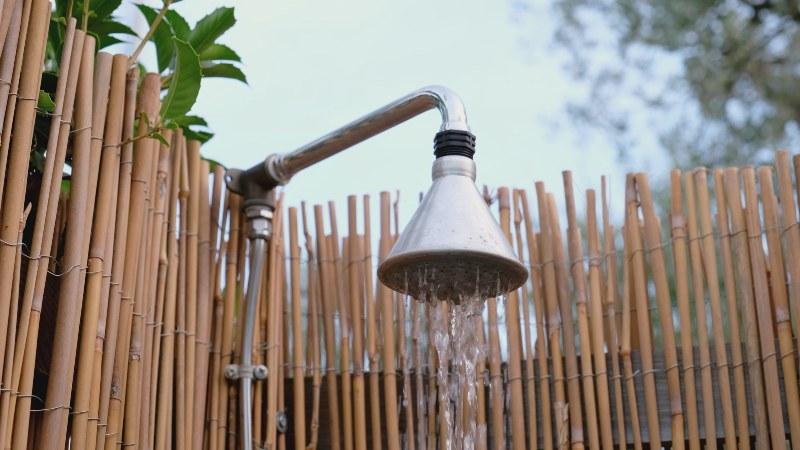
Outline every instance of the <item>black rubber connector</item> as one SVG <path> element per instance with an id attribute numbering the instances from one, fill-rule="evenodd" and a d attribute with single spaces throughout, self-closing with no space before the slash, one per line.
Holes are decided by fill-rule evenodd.
<path id="1" fill-rule="evenodd" d="M 467 131 L 457 130 L 445 130 L 437 133 L 434 139 L 434 155 L 438 158 L 453 155 L 464 156 L 472 159 L 475 152 L 475 148 L 476 136 Z"/>

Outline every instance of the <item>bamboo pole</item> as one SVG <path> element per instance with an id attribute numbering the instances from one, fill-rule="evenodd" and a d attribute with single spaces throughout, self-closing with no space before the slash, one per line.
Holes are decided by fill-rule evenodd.
<path id="1" fill-rule="evenodd" d="M 520 297 L 522 304 L 523 323 L 525 354 L 524 353 L 525 369 L 524 388 L 526 395 L 526 412 L 528 448 L 533 449 L 538 448 L 538 429 L 536 409 L 536 395 L 534 369 L 534 352 L 530 320 L 530 309 L 527 282 L 520 287 Z M 521 226 L 523 218 L 522 211 L 519 204 L 525 191 L 516 188 L 513 192 L 514 226 L 517 256 L 521 264 L 525 263 L 524 255 L 523 238 Z M 533 274 L 530 275 L 532 286 L 538 281 L 538 276 L 534 282 Z M 537 329 L 542 324 L 536 323 Z"/>
<path id="2" fill-rule="evenodd" d="M 81 279 L 84 275 L 87 257 L 84 244 L 87 215 L 85 211 L 90 210 L 88 193 L 96 187 L 90 185 L 91 165 L 92 87 L 94 68 L 94 39 L 88 36 L 84 44 L 76 96 L 75 117 L 75 134 L 73 149 L 70 201 L 60 286 L 58 310 L 53 340 L 52 358 L 50 365 L 47 391 L 42 418 L 42 433 L 37 436 L 36 449 L 43 450 L 65 448 L 73 376 L 82 306 L 83 291 Z M 89 412 L 81 410 L 76 412 L 84 414 Z"/>
<path id="3" fill-rule="evenodd" d="M 623 370 L 628 403 L 628 415 L 630 419 L 630 427 L 633 439 L 634 450 L 642 450 L 642 442 L 635 382 L 635 375 L 633 371 L 631 355 L 633 330 L 631 316 L 633 312 L 631 305 L 633 298 L 632 290 L 633 278 L 631 266 L 632 248 L 629 229 L 638 224 L 632 224 L 626 213 L 623 230 L 624 242 L 623 273 L 623 284 L 620 355 L 623 361 Z M 630 183 L 633 179 L 627 178 L 626 184 Z M 627 187 L 632 190 L 632 185 Z"/>
<path id="4" fill-rule="evenodd" d="M 715 408 L 705 405 L 714 405 L 712 375 L 712 364 L 708 336 L 701 248 L 699 241 L 699 234 L 696 217 L 697 213 L 695 188 L 688 173 L 684 182 L 686 191 L 688 242 L 691 261 L 691 269 L 697 328 L 700 370 L 701 376 L 704 436 L 707 448 L 716 449 L 717 434 L 716 429 Z"/>
<path id="5" fill-rule="evenodd" d="M 118 198 L 120 178 L 121 137 L 124 121 L 126 71 L 128 60 L 126 55 L 114 55 L 112 62 L 111 76 L 109 88 L 109 100 L 107 106 L 106 124 L 102 144 L 103 157 L 109 159 L 101 164 L 112 164 L 111 186 L 102 189 L 110 190 L 109 218 L 108 220 L 102 267 L 103 271 L 100 292 L 100 310 L 94 342 L 94 352 L 89 404 L 88 425 L 86 440 L 86 449 L 96 450 L 98 430 L 100 422 L 100 401 L 103 353 L 108 319 L 112 269 L 116 244 L 115 233 L 118 216 L 117 206 L 122 201 Z"/>
<path id="6" fill-rule="evenodd" d="M 611 413 L 606 356 L 604 348 L 603 305 L 601 279 L 602 275 L 600 267 L 602 263 L 600 252 L 599 236 L 597 223 L 595 191 L 590 189 L 586 191 L 588 244 L 589 258 L 589 278 L 590 292 L 589 299 L 591 330 L 592 353 L 595 369 L 595 376 L 597 381 L 598 411 L 601 434 L 603 450 L 613 450 L 613 432 L 611 420 Z M 676 448 L 682 448 L 682 438 L 679 442 L 675 442 Z M 680 398 L 680 387 L 678 382 L 678 398 Z"/>
<path id="7" fill-rule="evenodd" d="M 505 308 L 506 324 L 508 339 L 508 386 L 510 398 L 511 442 L 513 450 L 524 450 L 526 443 L 525 437 L 524 402 L 521 361 L 523 357 L 521 346 L 521 339 L 519 304 L 519 293 L 515 290 L 507 294 Z M 502 187 L 498 189 L 498 202 L 501 227 L 508 241 L 512 243 L 510 220 L 510 197 L 508 188 Z"/>
<path id="8" fill-rule="evenodd" d="M 7 0 L 7 4 L 14 4 L 14 9 L 8 13 L 4 13 L 2 17 L 6 17 L 10 20 L 8 34 L 5 40 L 0 42 L 0 133 L 5 132 L 5 122 L 9 96 L 11 92 L 12 81 L 17 60 L 17 55 L 19 48 L 25 45 L 19 46 L 20 39 L 23 29 L 23 6 L 24 2 L 16 0 L 13 1 Z M 65 33 L 65 48 L 69 49 L 70 45 L 66 45 L 66 31 Z M 0 138 L 0 143 L 4 140 Z M 24 43 L 24 36 L 22 40 Z"/>
<path id="9" fill-rule="evenodd" d="M 210 236 L 211 229 L 210 222 L 211 217 L 210 212 L 208 185 L 209 163 L 201 160 L 199 171 L 199 198 L 198 265 L 197 319 L 195 372 L 196 376 L 194 393 L 195 403 L 192 446 L 194 450 L 202 450 L 203 446 L 206 417 L 211 343 L 211 325 L 213 310 L 213 306 L 211 290 L 213 286 L 207 281 L 211 279 L 211 260 L 212 254 Z"/>
<path id="10" fill-rule="evenodd" d="M 550 394 L 547 359 L 548 355 L 548 348 L 545 335 L 545 322 L 542 263 L 536 237 L 534 231 L 526 191 L 520 190 L 520 201 L 522 205 L 525 220 L 526 236 L 528 247 L 530 274 L 532 289 L 537 337 L 535 350 L 539 371 L 539 380 L 542 422 L 542 433 L 543 449 L 552 450 L 553 443 L 552 428 L 552 421 L 550 409 Z M 538 440 L 530 447 L 533 449 L 538 448 Z"/>
<path id="11" fill-rule="evenodd" d="M 747 235 L 750 253 L 750 260 L 753 279 L 753 287 L 761 346 L 762 363 L 771 441 L 771 448 L 780 450 L 786 448 L 785 436 L 779 382 L 777 372 L 778 368 L 769 289 L 762 240 L 762 230 L 758 215 L 758 203 L 756 189 L 755 170 L 751 167 L 744 167 L 741 172 L 744 184 L 746 223 Z"/>
<path id="12" fill-rule="evenodd" d="M 742 196 L 739 179 L 739 171 L 735 168 L 727 168 L 724 174 L 725 189 L 731 221 L 730 231 L 734 255 L 737 261 L 736 268 L 737 291 L 741 300 L 739 304 L 740 312 L 743 322 L 746 350 L 747 372 L 750 379 L 751 391 L 751 403 L 753 411 L 756 436 L 756 449 L 769 449 L 769 441 L 766 406 L 763 377 L 761 365 L 761 351 L 755 306 L 751 268 L 744 211 L 741 201 Z"/>
<path id="13" fill-rule="evenodd" d="M 186 379 L 186 413 L 183 427 L 187 448 L 192 447 L 192 432 L 195 410 L 195 384 L 197 351 L 196 344 L 196 337 L 198 321 L 198 244 L 200 191 L 200 142 L 195 140 L 188 140 L 187 145 L 187 158 L 189 173 L 190 188 L 188 205 L 187 242 L 187 261 L 186 292 L 187 298 L 186 321 Z M 207 202 L 207 198 L 201 201 Z"/>
<path id="14" fill-rule="evenodd" d="M 293 403 L 294 407 L 293 414 L 294 442 L 296 450 L 305 450 L 306 444 L 304 374 L 302 324 L 300 273 L 300 250 L 298 242 L 297 219 L 297 208 L 289 208 L 290 253 L 291 269 L 291 290 L 292 310 L 293 358 Z"/>
<path id="15" fill-rule="evenodd" d="M 378 297 L 381 308 L 381 318 L 383 334 L 383 352 L 382 363 L 384 375 L 384 396 L 385 418 L 387 437 L 387 446 L 389 450 L 399 450 L 400 446 L 399 439 L 399 429 L 393 425 L 399 423 L 399 417 L 397 403 L 397 377 L 395 357 L 395 343 L 393 321 L 392 293 L 390 289 L 381 284 L 378 290 Z M 392 242 L 390 227 L 390 201 L 389 192 L 380 192 L 380 218 L 381 228 L 379 257 L 382 262 L 391 250 Z"/>
<path id="16" fill-rule="evenodd" d="M 23 212 L 27 175 L 35 116 L 36 101 L 40 86 L 40 76 L 50 12 L 48 0 L 32 0 L 29 23 L 24 46 L 24 54 L 20 60 L 20 74 L 24 74 L 19 81 L 19 92 L 16 98 L 13 114 L 9 114 L 6 123 L 10 125 L 9 118 L 13 116 L 13 135 L 10 135 L 10 127 L 4 128 L 3 137 L 9 144 L 3 143 L 3 147 L 8 149 L 8 166 L 2 170 L 5 187 L 2 196 L 2 216 L 0 220 L 0 241 L 10 244 L 0 245 L 0 352 L 5 356 L 13 279 L 17 248 L 16 240 L 20 230 L 20 218 Z M 5 358 L 0 358 L 0 373 L 2 373 Z M 2 158 L 0 165 L 6 159 Z"/>
<path id="17" fill-rule="evenodd" d="M 720 251 L 722 259 L 725 291 L 727 302 L 728 319 L 730 339 L 732 372 L 734 383 L 734 390 L 736 410 L 736 430 L 738 437 L 739 448 L 749 450 L 750 445 L 749 440 L 748 404 L 745 386 L 744 362 L 742 354 L 742 348 L 734 270 L 729 228 L 722 169 L 715 169 L 714 174 L 714 180 L 717 211 L 717 224 L 719 228 L 720 242 Z"/>
<path id="18" fill-rule="evenodd" d="M 370 447 L 375 450 L 382 450 L 380 388 L 380 380 L 379 361 L 380 355 L 378 351 L 377 338 L 379 334 L 378 325 L 378 319 L 375 308 L 376 304 L 376 293 L 373 279 L 372 246 L 370 208 L 370 195 L 363 195 L 363 210 L 364 232 L 363 244 L 364 248 L 365 295 L 367 319 L 367 353 L 369 364 L 369 389 L 370 411 L 370 429 L 372 440 Z M 417 368 L 417 387 L 421 385 L 421 374 L 419 364 Z M 423 442 L 424 434 L 420 428 L 420 441 Z M 419 450 L 425 450 L 421 444 Z M 418 395 L 422 392 L 418 388 Z"/>
<path id="19" fill-rule="evenodd" d="M 303 201 L 301 205 L 306 252 L 308 257 L 307 270 L 308 318 L 309 340 L 308 345 L 311 355 L 311 362 L 308 366 L 312 369 L 312 408 L 310 424 L 310 433 L 308 449 L 314 450 L 318 447 L 319 422 L 322 376 L 319 326 L 321 313 L 318 304 L 320 297 L 318 269 L 312 238 L 308 228 L 305 204 Z"/>
<path id="20" fill-rule="evenodd" d="M 707 283 L 712 316 L 712 329 L 716 354 L 716 363 L 718 367 L 718 381 L 723 420 L 723 429 L 725 437 L 725 447 L 732 450 L 736 444 L 736 434 L 729 373 L 721 306 L 719 279 L 710 211 L 710 203 L 708 197 L 708 183 L 705 169 L 701 168 L 694 171 L 695 189 L 697 196 L 700 225 L 703 265 Z"/>
<path id="21" fill-rule="evenodd" d="M 185 380 L 187 368 L 186 363 L 187 306 L 188 300 L 187 296 L 188 258 L 188 221 L 179 219 L 178 264 L 178 280 L 176 305 L 175 338 L 176 345 L 175 358 L 175 379 L 180 380 Z M 174 404 L 175 418 L 176 425 L 170 431 L 175 434 L 175 447 L 179 450 L 184 450 L 188 449 L 185 425 L 187 421 L 187 389 L 185 381 L 176 384 Z M 188 205 L 192 180 L 188 164 L 188 143 L 184 138 L 178 142 L 181 147 L 180 170 L 180 184 L 178 196 L 179 212 L 181 218 L 189 216 Z"/>
<path id="22" fill-rule="evenodd" d="M 595 397 L 594 377 L 592 365 L 592 344 L 587 307 L 586 279 L 583 262 L 584 257 L 579 226 L 577 222 L 572 175 L 570 171 L 562 171 L 568 222 L 567 234 L 569 261 L 568 266 L 572 275 L 576 314 L 578 323 L 578 332 L 581 352 L 580 357 L 581 375 L 580 379 L 583 390 L 586 415 L 586 427 L 588 432 L 589 446 L 592 450 L 600 449 L 600 438 L 598 428 L 598 412 L 602 415 L 603 411 L 598 411 Z M 571 314 L 571 305 L 562 303 L 562 317 Z M 556 209 L 552 205 L 550 219 L 555 220 L 558 214 Z M 563 301 L 568 298 L 567 294 L 560 297 Z M 565 261 L 557 256 L 557 260 Z M 577 403 L 570 400 L 570 404 Z M 566 293 L 566 288 L 561 291 Z M 605 414 L 607 419 L 610 414 Z M 554 226 L 553 229 L 561 229 Z"/>
<path id="23" fill-rule="evenodd" d="M 224 307 L 222 325 L 221 356 L 220 367 L 223 368 L 233 362 L 231 350 L 233 346 L 233 328 L 235 303 L 237 294 L 236 289 L 236 266 L 239 256 L 240 212 L 240 197 L 231 193 L 228 204 L 230 225 L 226 252 L 225 287 L 223 303 Z M 226 449 L 226 444 L 228 437 L 228 398 L 231 390 L 224 378 L 221 371 L 218 375 L 218 384 L 221 388 L 219 392 L 219 430 L 216 448 L 219 450 Z"/>
<path id="24" fill-rule="evenodd" d="M 113 189 L 118 170 L 118 162 L 115 150 L 106 151 L 102 150 L 104 129 L 98 126 L 98 122 L 104 122 L 106 118 L 112 66 L 112 58 L 110 54 L 101 52 L 97 55 L 94 94 L 94 100 L 91 148 L 92 153 L 102 153 L 102 161 L 98 181 L 94 220 L 91 224 L 91 235 L 85 237 L 87 244 L 91 238 L 85 286 L 85 295 L 78 348 L 77 373 L 75 377 L 75 392 L 73 403 L 74 414 L 71 427 L 72 444 L 79 448 L 87 448 L 87 433 L 94 362 L 94 350 L 101 305 L 101 294 L 107 238 L 112 213 L 111 206 L 117 191 Z M 122 111 L 122 95 L 117 96 L 116 122 L 117 131 L 121 131 Z M 124 83 L 125 68 L 117 66 L 115 75 L 120 86 Z"/>
<path id="25" fill-rule="evenodd" d="M 36 215 L 28 260 L 27 272 L 16 330 L 9 327 L 7 355 L 14 355 L 11 364 L 5 363 L 2 384 L 12 389 L 0 391 L 0 443 L 7 444 L 12 431 L 23 432 L 12 426 L 23 367 L 23 360 L 27 350 L 32 350 L 31 359 L 37 350 L 28 339 L 28 334 L 38 333 L 38 319 L 32 325 L 31 318 L 37 280 L 45 278 L 39 275 L 42 255 L 49 255 L 57 212 L 63 165 L 66 152 L 66 138 L 62 147 L 58 147 L 58 132 L 63 128 L 59 121 L 54 121 L 49 131 L 47 152 L 36 210 Z M 80 57 L 74 58 L 74 64 L 72 54 L 78 43 L 82 47 L 83 37 L 76 43 L 75 36 L 75 21 L 70 21 L 67 25 L 55 98 L 56 105 L 53 113 L 59 115 L 69 114 L 71 118 Z M 46 273 L 46 265 L 41 271 Z M 30 392 L 30 388 L 21 392 Z"/>
<path id="26" fill-rule="evenodd" d="M 218 413 L 220 392 L 224 387 L 225 380 L 222 376 L 221 357 L 222 324 L 224 306 L 222 300 L 222 295 L 220 277 L 223 264 L 225 251 L 224 238 L 225 225 L 228 216 L 224 201 L 225 197 L 222 190 L 222 183 L 224 175 L 224 168 L 218 164 L 214 169 L 214 180 L 211 204 L 211 218 L 210 222 L 213 251 L 212 256 L 212 277 L 209 282 L 212 290 L 214 314 L 213 319 L 213 336 L 209 396 L 209 408 L 207 426 L 207 449 L 216 450 L 218 441 L 219 421 Z"/>
<path id="27" fill-rule="evenodd" d="M 136 115 L 136 96 L 139 79 L 139 70 L 134 68 L 127 72 L 125 84 L 125 101 L 123 112 L 122 146 L 119 173 L 115 227 L 115 237 L 110 284 L 111 288 L 107 317 L 101 369 L 99 415 L 97 441 L 96 446 L 97 450 L 103 450 L 105 446 L 112 388 L 117 345 L 119 338 L 119 332 L 122 301 L 121 285 L 125 272 L 127 241 L 130 217 L 129 212 L 132 181 L 134 120 Z"/>
<path id="28" fill-rule="evenodd" d="M 283 317 L 283 307 L 282 286 L 284 282 L 282 275 L 283 259 L 281 253 L 284 245 L 283 236 L 282 203 L 282 194 L 278 199 L 275 207 L 274 230 L 273 237 L 270 242 L 268 256 L 270 261 L 268 266 L 270 271 L 269 282 L 270 298 L 268 304 L 269 311 L 267 315 L 269 320 L 268 329 L 270 333 L 267 343 L 267 366 L 268 370 L 267 389 L 267 421 L 266 448 L 275 448 L 278 442 L 277 429 L 277 416 L 279 405 L 279 384 L 282 346 L 281 341 L 281 324 Z"/>
<path id="29" fill-rule="evenodd" d="M 362 319 L 364 309 L 363 296 L 359 286 L 359 273 L 357 264 L 359 256 L 359 238 L 357 230 L 357 199 L 356 195 L 349 195 L 348 201 L 349 260 L 348 264 L 349 284 L 349 300 L 352 318 L 353 346 L 353 376 L 352 380 L 353 396 L 353 408 L 355 439 L 355 450 L 366 450 L 367 446 L 366 435 L 366 419 L 365 392 L 363 368 L 363 357 L 364 353 Z"/>
<path id="30" fill-rule="evenodd" d="M 108 430 L 106 434 L 106 447 L 110 449 L 116 447 L 116 442 L 121 440 L 119 435 L 122 431 L 128 375 L 128 365 L 130 356 L 136 356 L 136 351 L 129 352 L 134 319 L 134 313 L 141 313 L 141 309 L 136 310 L 134 300 L 138 283 L 138 272 L 144 270 L 139 263 L 144 234 L 147 188 L 147 184 L 151 174 L 155 139 L 146 138 L 148 128 L 154 125 L 158 108 L 158 95 L 160 91 L 160 77 L 156 74 L 146 74 L 140 89 L 137 111 L 146 115 L 147 120 L 139 124 L 138 135 L 140 139 L 135 142 L 131 187 L 130 213 L 125 256 L 125 267 L 141 269 L 126 271 L 122 281 L 120 315 L 120 338 L 117 342 L 112 380 L 111 399 L 109 406 Z M 138 383 L 138 377 L 131 380 Z"/>
<path id="31" fill-rule="evenodd" d="M 329 201 L 328 206 L 331 234 L 328 241 L 331 257 L 333 261 L 333 270 L 336 275 L 332 280 L 332 285 L 337 296 L 335 303 L 339 313 L 340 335 L 340 367 L 342 411 L 343 439 L 344 450 L 353 450 L 353 409 L 352 380 L 350 368 L 351 362 L 351 356 L 350 337 L 352 333 L 348 301 L 346 297 L 346 279 L 339 246 L 339 236 L 334 202 Z"/>
<path id="32" fill-rule="evenodd" d="M 700 441 L 695 377 L 694 354 L 694 347 L 692 341 L 692 333 L 688 277 L 687 239 L 686 220 L 683 208 L 681 182 L 681 172 L 676 169 L 671 172 L 671 210 L 670 214 L 671 226 L 671 234 L 675 273 L 675 292 L 679 313 L 680 335 L 683 369 L 683 378 L 686 407 L 686 415 L 688 434 L 688 441 L 690 450 L 700 450 Z"/>
<path id="33" fill-rule="evenodd" d="M 627 439 L 625 421 L 625 413 L 622 388 L 622 373 L 619 358 L 619 342 L 617 318 L 617 303 L 619 295 L 617 284 L 617 251 L 615 243 L 615 228 L 610 223 L 606 179 L 604 175 L 601 179 L 601 196 L 604 243 L 604 256 L 607 274 L 606 289 L 603 299 L 603 306 L 606 312 L 608 331 L 607 345 L 612 364 L 612 378 L 614 389 L 614 401 L 616 409 L 618 444 L 619 450 L 624 450 L 627 446 Z"/>
<path id="34" fill-rule="evenodd" d="M 15 0 L 6 0 L 4 1 L 0 1 L 0 46 L 4 43 L 7 38 L 9 30 L 11 23 L 11 18 L 12 12 L 15 7 L 17 3 L 22 3 Z"/>
<path id="35" fill-rule="evenodd" d="M 17 323 L 17 314 L 20 306 L 19 299 L 21 278 L 22 248 L 20 247 L 17 251 L 15 265 L 15 269 L 14 285 L 12 291 L 12 296 L 13 300 L 10 312 L 10 320 L 8 332 L 9 336 L 9 340 L 13 339 L 16 329 Z M 33 205 L 29 203 L 26 207 L 20 220 L 20 230 L 18 236 L 18 242 L 21 242 L 23 238 L 23 231 L 27 223 L 29 214 Z M 10 365 L 12 362 L 13 353 L 10 352 L 5 355 L 7 369 L 10 371 Z"/>
<path id="36" fill-rule="evenodd" d="M 673 321 L 673 314 L 662 242 L 660 224 L 656 215 L 648 180 L 645 174 L 640 173 L 635 175 L 634 180 L 639 195 L 644 223 L 644 238 L 650 261 L 650 266 L 655 287 L 656 303 L 658 308 L 664 357 L 664 363 L 666 367 L 667 386 L 671 419 L 671 437 L 673 448 L 682 449 L 685 441 L 684 420 L 681 394 L 679 366 L 676 349 L 675 333 Z M 724 353 L 724 337 L 719 339 Z"/>
<path id="37" fill-rule="evenodd" d="M 172 136 L 171 144 L 170 167 L 171 171 L 168 196 L 166 258 L 168 262 L 167 267 L 163 319 L 163 331 L 160 337 L 161 341 L 161 349 L 159 357 L 159 369 L 157 382 L 160 387 L 155 410 L 152 414 L 158 419 L 155 424 L 155 436 L 154 449 L 159 450 L 165 450 L 170 447 L 167 438 L 167 429 L 172 426 L 174 357 L 175 341 L 176 307 L 178 283 L 179 255 L 177 234 L 178 228 L 178 200 L 180 187 L 183 182 L 181 178 L 182 145 L 183 135 L 179 131 Z M 219 369 L 220 375 L 223 370 Z"/>
<path id="38" fill-rule="evenodd" d="M 777 201 L 773 188 L 773 180 L 771 167 L 763 166 L 758 169 L 759 180 L 761 189 L 761 203 L 768 246 L 769 260 L 769 287 L 771 295 L 775 326 L 778 336 L 780 364 L 783 372 L 784 395 L 788 417 L 789 430 L 793 449 L 800 447 L 800 397 L 798 393 L 797 370 L 787 291 L 787 282 L 785 273 L 784 262 L 778 218 Z M 783 415 L 781 415 L 781 430 L 783 430 Z"/>
<path id="39" fill-rule="evenodd" d="M 9 11 L 3 11 L 2 15 L 4 19 L 9 20 L 9 26 L 5 40 L 0 40 L 0 131 L 4 130 L 3 126 L 5 122 L 6 114 L 9 98 L 9 93 L 11 90 L 16 58 L 19 48 L 25 46 L 18 46 L 20 39 L 23 17 L 23 6 L 24 2 L 19 0 L 6 0 L 6 5 L 14 5 L 13 9 Z M 63 48 L 69 48 L 65 39 Z"/>
<path id="40" fill-rule="evenodd" d="M 558 449 L 566 448 L 570 433 L 565 429 L 563 424 L 568 417 L 568 413 L 564 388 L 564 375 L 560 339 L 562 323 L 561 313 L 558 308 L 558 294 L 556 282 L 552 233 L 549 208 L 547 206 L 547 196 L 542 182 L 536 182 L 536 187 L 541 235 L 541 259 L 546 315 L 546 321 L 548 329 L 547 341 L 551 345 L 549 354 L 552 362 L 554 400 L 553 405 L 553 425 L 556 431 L 555 440 Z M 572 429 L 571 437 L 573 445 L 582 445 L 582 427 Z M 571 331 L 571 316 L 567 320 L 570 324 L 566 325 L 564 333 L 571 341 L 572 335 L 567 333 L 567 326 Z M 549 427 L 545 427 L 545 434 Z M 565 341 L 569 340 L 565 336 Z"/>
<path id="41" fill-rule="evenodd" d="M 16 46 L 13 71 L 11 76 L 9 89 L 4 110 L 3 127 L 0 136 L 0 174 L 12 173 L 8 170 L 9 158 L 9 153 L 11 149 L 12 130 L 15 125 L 17 104 L 19 100 L 26 98 L 22 95 L 21 86 L 21 81 L 24 66 L 37 63 L 30 57 L 25 58 L 25 52 L 28 45 L 28 36 L 34 36 L 30 39 L 35 47 L 37 39 L 46 40 L 47 30 L 38 31 L 38 22 L 40 18 L 32 14 L 34 4 L 33 0 L 24 0 L 21 15 L 20 29 L 18 37 L 18 43 L 25 43 Z M 5 192 L 5 185 L 8 180 L 4 177 L 0 178 L 0 200 Z M 39 74 L 40 66 L 33 69 L 29 69 L 24 72 Z M 29 33 L 32 28 L 31 17 L 36 17 L 33 21 L 37 27 L 37 31 Z M 44 61 L 38 60 L 39 66 Z M 44 41 L 41 46 L 45 46 Z M 45 22 L 49 21 L 49 17 Z"/>

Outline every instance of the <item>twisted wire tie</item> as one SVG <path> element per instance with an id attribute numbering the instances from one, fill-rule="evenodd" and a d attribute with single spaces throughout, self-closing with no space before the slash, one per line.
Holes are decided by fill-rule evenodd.
<path id="1" fill-rule="evenodd" d="M 90 125 L 84 127 L 72 129 L 70 132 L 70 134 L 74 134 L 80 132 L 88 130 L 91 130 L 92 126 Z"/>
<path id="2" fill-rule="evenodd" d="M 32 409 L 31 408 L 30 413 L 41 413 L 39 412 L 45 413 L 64 409 L 69 410 L 71 410 L 70 409 L 69 405 L 59 405 L 61 406 L 50 407 L 52 408 Z"/>
<path id="3" fill-rule="evenodd" d="M 62 277 L 67 275 L 76 269 L 79 269 L 80 271 L 84 271 L 88 268 L 87 267 L 80 264 L 75 264 L 64 271 L 60 273 L 56 273 L 49 270 L 46 272 L 52 276 L 58 278 Z"/>
<path id="4" fill-rule="evenodd" d="M 641 373 L 641 371 L 637 369 L 637 370 L 633 372 L 630 376 L 625 376 L 624 379 L 626 382 L 629 381 L 633 380 L 636 377 Z"/>

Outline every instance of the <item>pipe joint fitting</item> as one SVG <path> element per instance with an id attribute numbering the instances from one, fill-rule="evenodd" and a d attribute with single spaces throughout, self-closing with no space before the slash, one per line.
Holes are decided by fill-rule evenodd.
<path id="1" fill-rule="evenodd" d="M 245 206 L 244 210 L 248 225 L 248 237 L 252 239 L 270 239 L 272 232 L 272 223 L 274 212 L 273 207 L 260 203 L 252 203 Z"/>

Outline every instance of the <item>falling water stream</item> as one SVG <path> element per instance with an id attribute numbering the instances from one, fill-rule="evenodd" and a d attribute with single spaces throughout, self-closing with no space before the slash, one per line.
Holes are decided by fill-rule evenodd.
<path id="1" fill-rule="evenodd" d="M 443 302 L 434 303 L 432 320 L 433 342 L 439 362 L 437 376 L 439 404 L 444 405 L 441 418 L 444 422 L 445 435 L 441 437 L 440 448 L 448 450 L 474 450 L 479 439 L 485 440 L 485 424 L 479 426 L 477 422 L 477 388 L 483 384 L 477 371 L 478 363 L 485 354 L 482 332 L 483 323 L 482 314 L 485 299 L 478 297 L 462 298 L 459 304 Z"/>

